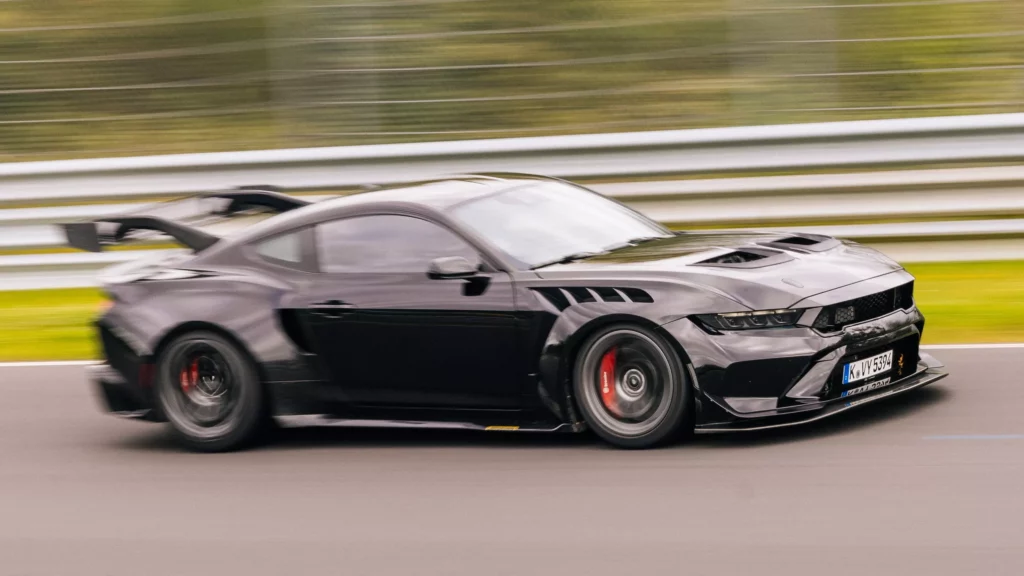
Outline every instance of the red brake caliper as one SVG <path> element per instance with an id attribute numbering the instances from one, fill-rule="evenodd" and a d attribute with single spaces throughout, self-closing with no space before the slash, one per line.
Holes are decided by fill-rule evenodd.
<path id="1" fill-rule="evenodd" d="M 198 359 L 194 359 L 190 367 L 183 368 L 179 375 L 181 388 L 184 392 L 188 393 L 191 387 L 195 386 L 198 381 Z"/>
<path id="2" fill-rule="evenodd" d="M 602 358 L 600 369 L 600 384 L 601 398 L 604 405 L 610 412 L 617 413 L 617 408 L 615 382 L 615 373 L 617 349 L 613 347 L 606 352 Z"/>

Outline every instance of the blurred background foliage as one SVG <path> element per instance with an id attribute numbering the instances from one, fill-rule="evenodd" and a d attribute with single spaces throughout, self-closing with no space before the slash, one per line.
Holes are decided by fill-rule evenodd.
<path id="1" fill-rule="evenodd" d="M 516 0 L 48 0 L 0 1 L 0 160 L 125 155 L 663 129 L 1018 111 L 1024 102 L 1024 7 L 1016 0 Z"/>

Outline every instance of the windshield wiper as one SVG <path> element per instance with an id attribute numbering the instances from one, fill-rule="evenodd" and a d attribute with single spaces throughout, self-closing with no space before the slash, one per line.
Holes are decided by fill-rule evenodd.
<path id="1" fill-rule="evenodd" d="M 560 264 L 564 264 L 579 260 L 601 255 L 606 254 L 608 251 L 586 251 L 582 252 L 573 253 L 555 260 L 539 264 L 531 267 L 531 270 L 534 270 L 545 267 Z"/>
<path id="2" fill-rule="evenodd" d="M 663 236 L 647 236 L 645 237 L 640 237 L 631 239 L 620 244 L 616 244 L 605 249 L 608 251 L 612 251 L 635 246 L 651 241 L 667 238 Z"/>

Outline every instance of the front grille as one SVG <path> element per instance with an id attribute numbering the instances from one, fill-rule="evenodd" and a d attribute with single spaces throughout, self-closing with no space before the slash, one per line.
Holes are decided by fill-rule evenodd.
<path id="1" fill-rule="evenodd" d="M 913 281 L 892 289 L 844 302 L 824 307 L 815 320 L 813 327 L 821 332 L 835 332 L 848 325 L 870 320 L 884 316 L 899 309 L 910 309 L 913 305 Z"/>

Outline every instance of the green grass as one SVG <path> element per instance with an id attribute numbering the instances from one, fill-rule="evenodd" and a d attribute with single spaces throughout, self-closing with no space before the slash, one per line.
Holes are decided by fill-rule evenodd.
<path id="1" fill-rule="evenodd" d="M 43 290 L 0 292 L 0 361 L 67 360 L 89 359 L 96 358 L 98 352 L 90 322 L 97 313 L 101 298 L 99 291 L 94 289 L 60 289 L 56 290 Z"/>
<path id="2" fill-rule="evenodd" d="M 916 293 L 918 304 L 927 317 L 925 343 L 982 343 L 1024 341 L 1024 261 L 1006 262 L 908 264 L 908 270 L 917 277 Z M 67 360 L 97 358 L 97 348 L 90 323 L 97 311 L 102 296 L 94 289 L 65 289 L 28 291 L 0 292 L 0 361 Z"/>
<path id="3" fill-rule="evenodd" d="M 925 342 L 933 344 L 944 343 L 975 343 L 1024 342 L 1024 260 L 1003 262 L 935 263 L 906 265 L 907 269 L 917 277 L 915 291 L 918 304 L 926 317 Z"/>

